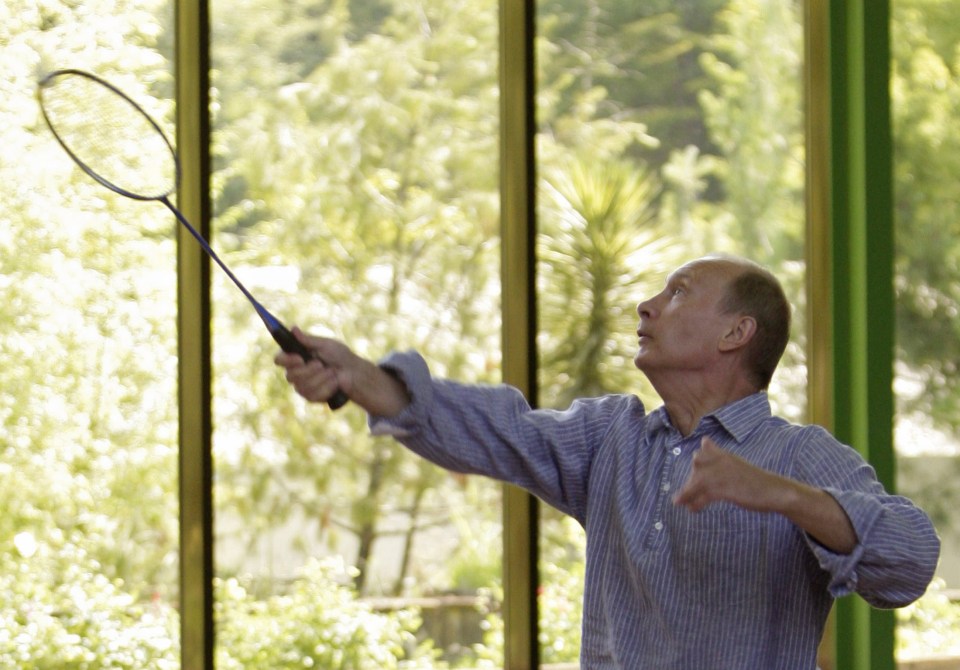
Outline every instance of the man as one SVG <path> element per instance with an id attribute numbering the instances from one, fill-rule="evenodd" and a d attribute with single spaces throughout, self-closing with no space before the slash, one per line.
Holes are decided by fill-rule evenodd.
<path id="1" fill-rule="evenodd" d="M 622 394 L 578 401 L 565 411 L 531 410 L 519 392 L 507 386 L 472 386 L 432 378 L 423 359 L 414 353 L 392 354 L 378 365 L 357 356 L 339 341 L 296 334 L 327 365 L 282 353 L 275 358 L 296 390 L 309 401 L 324 402 L 338 387 L 369 413 L 372 432 L 391 435 L 417 453 L 453 471 L 483 474 L 519 485 L 578 520 L 586 528 L 587 552 L 581 651 L 582 669 L 791 670 L 815 668 L 817 648 L 833 598 L 855 592 L 877 607 L 901 607 L 922 595 L 935 570 L 940 544 L 929 518 L 907 499 L 887 494 L 864 459 L 817 426 L 796 426 L 772 415 L 765 390 L 788 341 L 790 307 L 777 280 L 766 270 L 739 257 L 711 256 L 685 264 L 670 276 L 663 291 L 639 304 L 638 349 L 634 361 L 662 398 L 663 406 L 649 414 L 636 397 Z"/>

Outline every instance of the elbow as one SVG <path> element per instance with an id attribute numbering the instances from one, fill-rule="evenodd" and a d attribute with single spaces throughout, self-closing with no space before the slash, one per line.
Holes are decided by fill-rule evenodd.
<path id="1" fill-rule="evenodd" d="M 868 603 L 877 608 L 890 609 L 907 606 L 923 596 L 933 579 L 939 561 L 940 549 L 940 541 L 934 532 L 931 538 L 923 542 L 913 545 L 910 553 L 899 556 L 886 570 L 888 577 L 883 579 L 884 587 L 861 594 Z"/>

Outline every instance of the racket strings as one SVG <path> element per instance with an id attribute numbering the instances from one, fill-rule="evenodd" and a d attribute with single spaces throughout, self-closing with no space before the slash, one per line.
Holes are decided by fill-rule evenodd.
<path id="1" fill-rule="evenodd" d="M 101 82 L 81 75 L 64 73 L 46 81 L 41 88 L 41 105 L 51 128 L 63 146 L 83 169 L 106 186 L 125 195 L 143 199 L 158 199 L 173 192 L 177 184 L 177 164 L 172 148 L 161 131 L 141 108 L 123 95 Z"/>

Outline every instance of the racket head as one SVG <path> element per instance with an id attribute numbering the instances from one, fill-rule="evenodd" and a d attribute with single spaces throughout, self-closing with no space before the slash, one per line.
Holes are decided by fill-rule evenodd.
<path id="1" fill-rule="evenodd" d="M 60 69 L 47 74 L 38 83 L 37 95 L 44 121 L 62 147 L 80 168 L 99 183 L 124 196 L 139 200 L 157 200 L 165 198 L 175 191 L 179 183 L 180 169 L 175 150 L 160 126 L 140 105 L 114 85 L 91 73 L 75 69 Z"/>

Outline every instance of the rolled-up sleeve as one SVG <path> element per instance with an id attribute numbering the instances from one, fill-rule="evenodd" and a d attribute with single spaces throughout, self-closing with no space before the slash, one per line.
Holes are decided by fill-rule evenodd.
<path id="1" fill-rule="evenodd" d="M 372 415 L 368 416 L 368 425 L 373 435 L 389 436 L 399 439 L 416 431 L 418 425 L 422 424 L 432 402 L 433 391 L 431 375 L 428 366 L 422 357 L 414 352 L 392 353 L 380 362 L 380 366 L 393 374 L 404 383 L 411 397 L 412 401 L 398 416 L 388 418 Z"/>
<path id="2" fill-rule="evenodd" d="M 819 485 L 837 501 L 848 517 L 859 540 L 851 554 L 840 554 L 830 551 L 811 538 L 807 540 L 821 567 L 830 574 L 830 592 L 836 598 L 856 592 L 873 606 L 881 608 L 902 607 L 923 595 L 935 572 L 940 555 L 940 540 L 929 517 L 908 498 L 887 493 L 877 479 L 874 471 L 855 450 L 836 442 L 823 431 L 808 447 L 814 451 L 813 458 L 803 459 L 809 464 L 805 479 L 810 483 Z"/>

